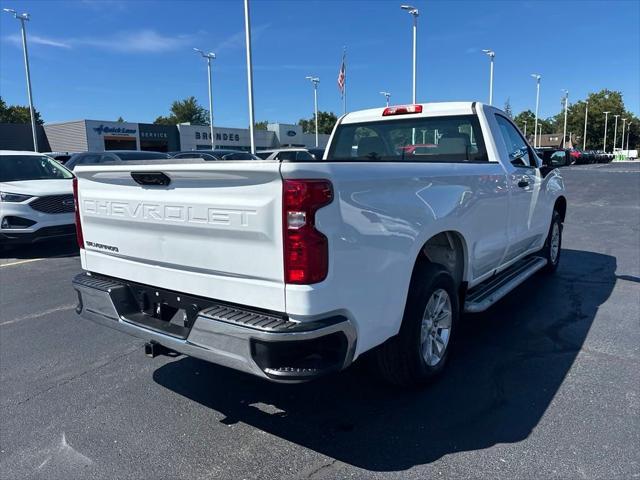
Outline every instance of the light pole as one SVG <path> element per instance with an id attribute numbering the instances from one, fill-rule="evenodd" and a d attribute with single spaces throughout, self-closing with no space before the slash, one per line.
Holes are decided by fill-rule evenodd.
<path id="1" fill-rule="evenodd" d="M 632 122 L 630 122 L 627 129 L 627 145 L 626 143 L 627 158 L 629 158 L 629 141 L 630 133 Z"/>
<path id="2" fill-rule="evenodd" d="M 207 53 L 200 49 L 194 48 L 193 50 L 198 53 L 207 60 L 208 76 L 209 103 L 209 111 L 210 131 L 211 149 L 214 150 L 215 149 L 214 136 L 213 117 L 212 100 L 212 76 L 211 61 L 217 58 L 214 53 L 210 52 Z"/>
<path id="3" fill-rule="evenodd" d="M 307 76 L 306 79 L 310 80 L 313 85 L 314 91 L 314 108 L 315 130 L 315 145 L 316 149 L 319 145 L 318 128 L 318 109 L 317 92 L 317 88 L 320 81 L 319 77 L 311 76 Z"/>
<path id="4" fill-rule="evenodd" d="M 249 0 L 244 0 L 245 26 L 245 35 L 246 53 L 247 71 L 248 93 L 249 120 L 250 122 L 249 126 L 250 134 L 250 147 L 252 155 L 256 153 L 254 130 L 255 127 L 254 122 L 254 111 L 253 88 L 252 58 L 251 47 L 250 13 Z"/>
<path id="5" fill-rule="evenodd" d="M 607 134 L 607 130 L 608 114 L 611 112 L 607 111 L 606 111 L 602 113 L 606 114 L 605 115 L 604 137 L 603 140 L 603 150 L 606 154 L 606 146 Z"/>
<path id="6" fill-rule="evenodd" d="M 587 99 L 585 102 L 585 119 L 584 126 L 583 145 L 583 151 L 587 150 L 586 149 L 587 128 L 588 114 L 588 105 L 589 103 Z"/>
<path id="7" fill-rule="evenodd" d="M 567 148 L 566 147 L 566 134 L 567 128 L 568 106 L 568 97 L 569 93 L 567 89 L 563 89 L 564 94 L 565 92 L 564 99 L 564 118 L 563 139 L 563 149 Z"/>
<path id="8" fill-rule="evenodd" d="M 624 150 L 624 140 L 625 124 L 627 119 L 625 118 L 622 119 L 623 123 L 622 129 L 621 142 L 620 149 L 623 150 Z"/>
<path id="9" fill-rule="evenodd" d="M 30 20 L 30 14 L 26 13 L 18 14 L 16 10 L 7 8 L 2 9 L 8 13 L 13 15 L 15 19 L 19 20 L 21 24 L 21 32 L 26 75 L 28 97 L 30 114 L 33 140 L 34 151 L 38 152 L 37 132 L 36 127 L 35 114 L 33 105 L 31 81 L 27 45 L 25 22 Z"/>
<path id="10" fill-rule="evenodd" d="M 495 52 L 489 49 L 483 49 L 482 51 L 487 55 L 489 56 L 490 60 L 490 72 L 489 95 L 489 105 L 492 105 L 493 97 L 493 88 L 494 68 L 494 64 Z"/>
<path id="11" fill-rule="evenodd" d="M 614 139 L 612 153 L 615 153 L 616 144 L 617 136 L 617 129 L 618 117 L 621 115 L 614 115 L 615 119 L 614 134 Z"/>
<path id="12" fill-rule="evenodd" d="M 388 108 L 390 101 L 391 93 L 384 91 L 380 91 L 382 92 L 378 92 L 386 98 L 386 105 Z"/>
<path id="13" fill-rule="evenodd" d="M 524 134 L 526 140 L 527 137 L 527 122 L 525 119 L 524 124 Z"/>
<path id="14" fill-rule="evenodd" d="M 406 10 L 413 18 L 413 60 L 412 75 L 413 79 L 412 96 L 412 103 L 415 104 L 417 103 L 416 76 L 417 74 L 417 19 L 419 15 L 419 10 L 415 7 L 408 5 L 401 5 L 401 9 Z"/>
<path id="15" fill-rule="evenodd" d="M 536 100 L 535 115 L 534 138 L 534 148 L 536 147 L 536 143 L 538 128 L 538 116 L 539 104 L 540 86 L 541 74 L 530 74 L 536 81 Z"/>

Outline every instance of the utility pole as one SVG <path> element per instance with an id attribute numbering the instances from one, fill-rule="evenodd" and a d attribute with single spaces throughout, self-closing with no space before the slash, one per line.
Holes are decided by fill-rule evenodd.
<path id="1" fill-rule="evenodd" d="M 567 89 L 563 90 L 565 92 L 564 99 L 564 118 L 563 139 L 563 149 L 566 148 L 566 134 L 567 128 L 568 106 L 568 97 L 569 93 Z"/>
<path id="2" fill-rule="evenodd" d="M 317 149 L 319 145 L 318 122 L 318 111 L 317 88 L 320 81 L 319 77 L 311 76 L 307 76 L 306 79 L 310 80 L 313 85 L 314 91 L 314 107 L 315 129 L 315 146 Z"/>
<path id="3" fill-rule="evenodd" d="M 250 133 L 251 154 L 255 154 L 256 150 L 255 143 L 254 128 L 255 130 L 254 111 L 253 88 L 252 57 L 251 50 L 250 12 L 249 0 L 244 0 L 245 26 L 246 59 L 247 65 L 248 97 L 249 117 L 250 123 L 249 127 Z"/>
<path id="4" fill-rule="evenodd" d="M 614 115 L 615 119 L 614 134 L 613 148 L 612 153 L 615 153 L 616 144 L 617 136 L 617 129 L 618 117 L 621 115 Z"/>
<path id="5" fill-rule="evenodd" d="M 28 55 L 27 42 L 25 22 L 30 20 L 30 14 L 26 13 L 18 14 L 16 10 L 7 8 L 2 9 L 8 13 L 13 15 L 15 19 L 19 20 L 21 24 L 21 33 L 26 76 L 28 98 L 31 122 L 32 132 L 34 151 L 39 152 L 37 137 L 37 133 L 35 115 L 33 104 L 29 60 Z"/>
<path id="6" fill-rule="evenodd" d="M 489 56 L 490 60 L 490 71 L 489 94 L 489 105 L 493 105 L 493 90 L 494 68 L 494 64 L 495 52 L 489 49 L 483 49 L 483 52 Z"/>
<path id="7" fill-rule="evenodd" d="M 412 74 L 413 81 L 412 92 L 412 103 L 415 104 L 417 103 L 417 39 L 417 21 L 419 14 L 419 10 L 413 6 L 407 5 L 401 5 L 401 9 L 406 10 L 413 18 L 413 51 Z"/>
<path id="8" fill-rule="evenodd" d="M 588 104 L 589 104 L 588 100 L 584 102 L 586 103 L 585 110 L 585 119 L 584 126 L 583 145 L 583 151 L 587 150 L 586 149 L 587 130 L 588 112 Z"/>
<path id="9" fill-rule="evenodd" d="M 207 60 L 208 76 L 209 103 L 209 109 L 210 131 L 211 149 L 214 150 L 215 148 L 215 144 L 213 122 L 212 93 L 212 73 L 211 60 L 215 59 L 216 55 L 211 52 L 206 53 L 202 50 L 197 48 L 192 49 L 198 53 Z"/>
<path id="10" fill-rule="evenodd" d="M 606 150 L 607 132 L 607 124 L 609 111 L 606 111 L 602 113 L 606 114 L 605 115 L 604 137 L 603 142 L 603 150 L 606 154 Z"/>
<path id="11" fill-rule="evenodd" d="M 536 81 L 536 100 L 535 115 L 534 138 L 534 148 L 536 148 L 536 142 L 538 131 L 538 120 L 539 102 L 540 90 L 540 86 L 541 74 L 530 74 Z"/>
<path id="12" fill-rule="evenodd" d="M 391 93 L 384 91 L 380 91 L 382 92 L 378 92 L 386 98 L 386 106 L 388 107 L 390 103 L 390 101 Z"/>

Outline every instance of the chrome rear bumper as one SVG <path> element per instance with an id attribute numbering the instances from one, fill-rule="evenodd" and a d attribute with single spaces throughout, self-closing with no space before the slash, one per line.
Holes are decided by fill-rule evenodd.
<path id="1" fill-rule="evenodd" d="M 356 337 L 355 327 L 344 317 L 336 316 L 305 322 L 293 322 L 284 315 L 255 313 L 256 311 L 211 300 L 206 300 L 207 308 L 198 311 L 187 335 L 182 337 L 155 327 L 165 321 L 143 316 L 133 295 L 131 285 L 122 280 L 83 273 L 73 278 L 73 286 L 79 295 L 76 310 L 82 317 L 151 342 L 155 342 L 171 350 L 214 363 L 276 381 L 292 382 L 309 380 L 327 373 L 345 368 L 352 362 L 355 349 Z M 175 292 L 162 292 L 163 294 L 180 295 Z M 309 363 L 308 357 L 315 359 Z"/>

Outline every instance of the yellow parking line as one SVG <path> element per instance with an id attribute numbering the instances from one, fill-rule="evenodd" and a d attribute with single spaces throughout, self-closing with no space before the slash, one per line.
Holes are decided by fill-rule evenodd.
<path id="1" fill-rule="evenodd" d="M 14 262 L 4 264 L 0 264 L 0 268 L 5 267 L 18 265 L 37 261 L 44 260 L 43 258 L 35 258 L 37 259 L 32 259 L 22 260 Z"/>

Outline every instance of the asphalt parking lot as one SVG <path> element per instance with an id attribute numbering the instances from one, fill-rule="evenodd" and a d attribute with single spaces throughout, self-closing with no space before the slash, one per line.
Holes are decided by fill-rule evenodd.
<path id="1" fill-rule="evenodd" d="M 168 478 L 265 479 L 288 478 L 573 478 L 640 479 L 640 162 L 569 167 L 563 170 L 570 198 L 564 234 L 561 265 L 555 277 L 536 276 L 486 313 L 465 317 L 452 360 L 444 377 L 422 392 L 401 392 L 381 384 L 362 362 L 338 375 L 304 385 L 277 385 L 186 357 L 146 359 L 141 341 L 80 319 L 73 310 L 76 298 L 69 281 L 81 266 L 73 245 L 56 243 L 6 251 L 0 261 L 0 478 L 5 479 Z"/>

